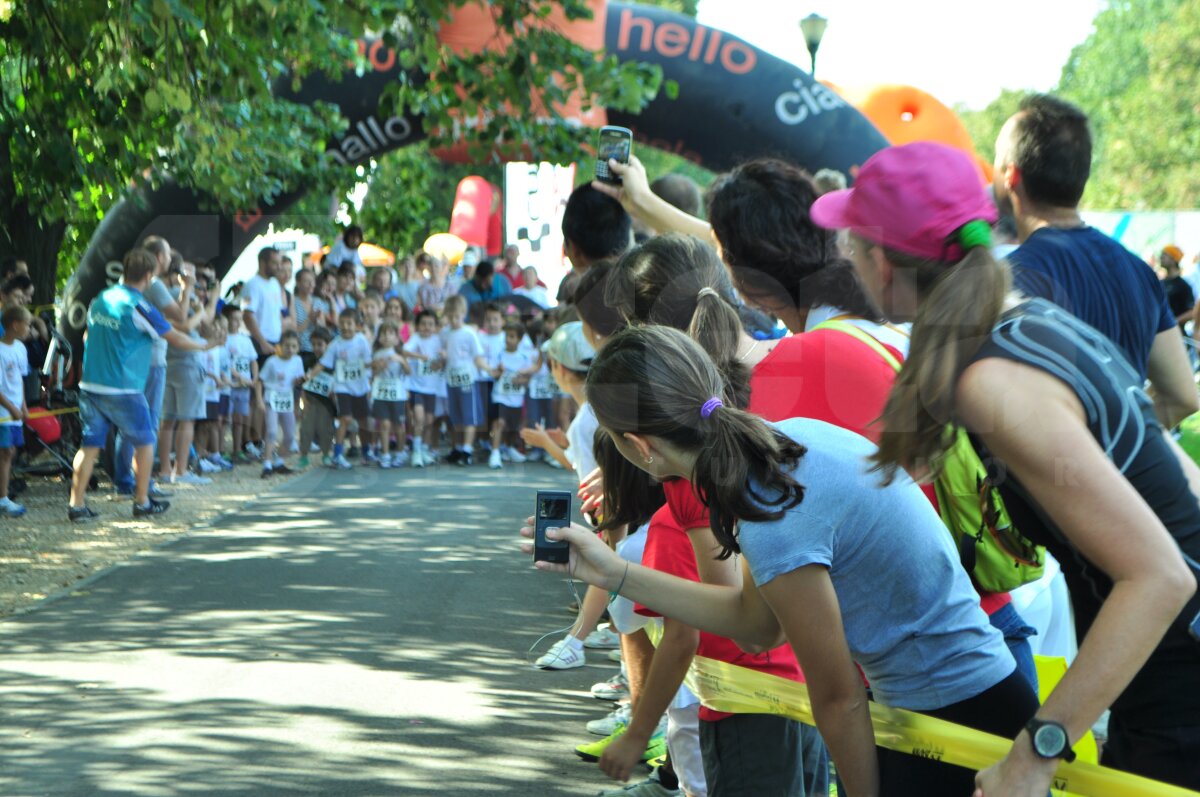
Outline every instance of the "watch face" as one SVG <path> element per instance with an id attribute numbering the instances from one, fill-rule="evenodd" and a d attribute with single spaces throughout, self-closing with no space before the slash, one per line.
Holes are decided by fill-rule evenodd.
<path id="1" fill-rule="evenodd" d="M 1034 746 L 1037 753 L 1043 757 L 1059 757 L 1067 747 L 1067 739 L 1064 729 L 1056 725 L 1044 725 L 1036 730 L 1034 737 Z"/>

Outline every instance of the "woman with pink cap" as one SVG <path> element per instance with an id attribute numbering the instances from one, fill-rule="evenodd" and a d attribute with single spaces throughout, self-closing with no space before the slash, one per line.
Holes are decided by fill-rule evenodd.
<path id="1" fill-rule="evenodd" d="M 883 150 L 865 163 L 853 188 L 824 195 L 813 205 L 812 218 L 823 227 L 849 230 L 849 252 L 864 286 L 889 319 L 914 322 L 909 356 L 887 403 L 876 464 L 888 474 L 935 471 L 947 447 L 946 424 L 965 426 L 981 458 L 1005 476 L 999 487 L 1015 523 L 1031 540 L 1045 545 L 1062 564 L 1072 593 L 1081 646 L 1077 660 L 1001 761 L 978 775 L 979 795 L 1045 795 L 1059 761 L 1108 706 L 1112 708 L 1104 764 L 1191 788 L 1200 788 L 1200 640 L 1194 639 L 1198 607 L 1194 570 L 1200 557 L 1200 472 L 1159 425 L 1140 378 L 1111 341 L 1053 304 L 1012 295 L 1009 268 L 988 253 L 989 231 L 996 212 L 968 157 L 939 144 L 920 143 Z"/>

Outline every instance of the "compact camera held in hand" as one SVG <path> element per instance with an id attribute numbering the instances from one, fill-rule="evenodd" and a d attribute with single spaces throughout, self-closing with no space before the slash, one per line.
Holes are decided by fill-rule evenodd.
<path id="1" fill-rule="evenodd" d="M 539 490 L 537 494 L 534 521 L 535 528 L 534 549 L 534 562 L 543 561 L 565 565 L 569 560 L 569 544 L 564 541 L 550 540 L 545 537 L 546 529 L 570 526 L 571 504 L 571 493 L 564 491 L 545 491 Z"/>

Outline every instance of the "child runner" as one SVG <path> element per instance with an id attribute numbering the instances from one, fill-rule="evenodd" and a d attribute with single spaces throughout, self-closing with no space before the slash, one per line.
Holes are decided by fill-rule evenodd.
<path id="1" fill-rule="evenodd" d="M 282 334 L 278 354 L 270 356 L 264 363 L 257 386 L 257 400 L 266 420 L 262 478 L 268 478 L 273 475 L 291 473 L 282 456 L 289 451 L 295 436 L 295 390 L 303 381 L 305 376 L 302 362 L 299 356 L 299 334 L 293 330 L 287 330 Z M 282 446 L 280 442 L 277 427 L 282 427 Z"/>
<path id="2" fill-rule="evenodd" d="M 411 316 L 409 308 L 401 298 L 396 295 L 387 300 L 384 312 L 384 318 L 393 322 L 397 326 L 402 344 L 407 342 L 413 333 L 410 324 Z"/>
<path id="3" fill-rule="evenodd" d="M 482 345 L 474 329 L 465 325 L 467 306 L 464 296 L 455 295 L 447 298 L 444 307 L 446 326 L 442 333 L 445 350 L 445 375 L 449 416 L 453 427 L 454 447 L 447 461 L 460 466 L 472 465 L 477 428 L 483 424 L 485 416 L 476 375 L 487 366 Z"/>
<path id="4" fill-rule="evenodd" d="M 409 381 L 409 389 L 413 413 L 412 433 L 413 439 L 413 449 L 410 462 L 413 468 L 422 468 L 436 463 L 436 458 L 432 452 L 433 424 L 438 396 L 446 391 L 445 379 L 441 366 L 443 355 L 443 342 L 437 331 L 437 317 L 432 311 L 423 310 L 416 316 L 416 334 L 404 345 L 403 350 L 409 359 L 412 371 Z"/>
<path id="5" fill-rule="evenodd" d="M 549 358 L 542 350 L 543 345 L 553 333 L 555 325 L 547 323 L 547 318 L 536 318 L 531 320 L 527 328 L 527 332 L 534 346 L 537 359 L 537 369 L 530 378 L 526 400 L 524 428 L 529 429 L 545 428 L 546 424 L 553 424 L 552 404 L 559 391 L 550 372 Z M 530 461 L 541 461 L 544 457 L 544 449 L 530 446 L 525 454 Z M 550 457 L 547 461 L 558 465 L 557 461 Z"/>
<path id="6" fill-rule="evenodd" d="M 223 455 L 224 447 L 225 433 L 231 410 L 231 396 L 233 380 L 232 371 L 232 362 L 228 347 L 228 320 L 222 314 L 218 319 L 222 344 L 217 348 L 220 380 L 218 403 L 218 416 L 216 426 L 216 438 L 213 445 L 214 462 L 218 462 L 224 470 L 233 469 L 233 461 Z"/>
<path id="7" fill-rule="evenodd" d="M 324 357 L 318 362 L 318 367 L 334 373 L 336 402 L 338 418 L 334 450 L 334 467 L 341 469 L 349 469 L 353 467 L 345 455 L 345 441 L 351 421 L 357 421 L 361 441 L 364 437 L 369 414 L 368 397 L 370 386 L 367 374 L 368 364 L 371 359 L 371 349 L 365 337 L 359 332 L 358 311 L 348 308 L 338 314 L 339 337 L 331 342 Z"/>
<path id="8" fill-rule="evenodd" d="M 29 373 L 28 355 L 23 340 L 28 334 L 31 316 L 27 309 L 19 305 L 9 305 L 0 316 L 4 334 L 0 342 L 0 411 L 8 417 L 0 423 L 0 509 L 6 516 L 14 518 L 26 514 L 26 509 L 23 505 L 13 502 L 8 496 L 10 473 L 15 450 L 23 445 L 23 422 L 29 418 L 25 400 L 24 379 Z"/>
<path id="9" fill-rule="evenodd" d="M 500 355 L 498 365 L 493 372 L 495 380 L 491 401 L 497 406 L 497 417 L 491 428 L 492 449 L 489 459 L 489 468 L 502 469 L 504 459 L 517 463 L 524 463 L 526 458 L 517 448 L 515 444 L 519 436 L 524 405 L 526 385 L 538 366 L 533 350 L 522 350 L 521 345 L 525 335 L 525 329 L 520 323 L 512 322 L 504 326 L 505 349 Z"/>
<path id="10" fill-rule="evenodd" d="M 334 420 L 336 412 L 332 397 L 334 385 L 333 375 L 325 372 L 318 364 L 327 351 L 333 336 L 327 328 L 319 327 L 313 330 L 310 340 L 315 361 L 306 374 L 307 379 L 302 386 L 302 398 L 304 405 L 300 431 L 300 451 L 299 468 L 309 467 L 309 455 L 313 443 L 316 442 L 322 455 L 321 464 L 326 467 L 333 467 L 332 449 L 334 436 Z"/>
<path id="11" fill-rule="evenodd" d="M 489 430 L 494 424 L 499 414 L 499 406 L 492 401 L 492 392 L 494 388 L 494 373 L 499 365 L 500 356 L 505 347 L 504 322 L 503 312 L 497 304 L 487 304 L 483 310 L 481 327 L 478 334 L 488 367 L 480 369 L 478 380 L 481 401 Z"/>
<path id="12" fill-rule="evenodd" d="M 405 383 L 405 376 L 412 372 L 404 356 L 398 352 L 399 330 L 391 321 L 383 321 L 378 328 L 372 360 L 373 381 L 371 395 L 371 416 L 377 422 L 376 433 L 379 444 L 379 466 L 384 469 L 403 466 L 406 462 L 405 449 L 405 410 L 409 396 Z M 392 457 L 390 443 L 393 432 L 395 432 L 400 451 Z"/>
<path id="13" fill-rule="evenodd" d="M 233 449 L 231 459 L 240 464 L 248 463 L 251 459 L 243 448 L 249 439 L 248 434 L 250 422 L 250 394 L 253 387 L 258 381 L 257 353 L 252 339 L 244 330 L 242 323 L 242 309 L 235 305 L 227 305 L 223 310 L 229 329 L 226 347 L 230 356 L 232 376 L 231 404 L 230 409 Z"/>

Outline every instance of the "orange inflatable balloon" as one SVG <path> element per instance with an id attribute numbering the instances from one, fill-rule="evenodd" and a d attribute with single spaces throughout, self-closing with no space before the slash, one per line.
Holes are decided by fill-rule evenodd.
<path id="1" fill-rule="evenodd" d="M 990 183 L 992 168 L 978 157 L 971 137 L 954 111 L 926 92 L 912 86 L 900 85 L 880 85 L 861 93 L 851 92 L 847 99 L 874 124 L 893 146 L 920 141 L 938 142 L 959 149 L 971 156 L 979 168 L 981 179 Z"/>

